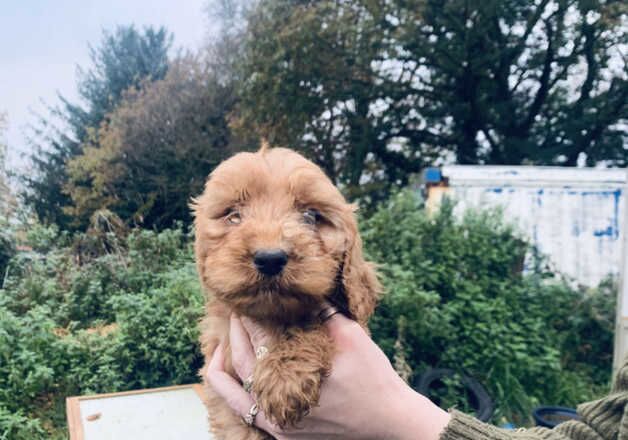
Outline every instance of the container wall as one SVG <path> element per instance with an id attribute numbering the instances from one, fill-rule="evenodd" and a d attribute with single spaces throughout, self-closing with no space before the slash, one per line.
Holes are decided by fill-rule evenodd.
<path id="1" fill-rule="evenodd" d="M 544 254 L 548 256 L 552 267 L 573 279 L 575 283 L 595 287 L 607 274 L 619 275 L 622 255 L 622 246 L 625 174 L 623 170 L 608 170 L 574 169 L 543 167 L 497 167 L 453 166 L 442 168 L 443 176 L 448 179 L 448 194 L 458 201 L 457 212 L 461 213 L 468 207 L 503 207 L 506 220 L 512 222 Z"/>

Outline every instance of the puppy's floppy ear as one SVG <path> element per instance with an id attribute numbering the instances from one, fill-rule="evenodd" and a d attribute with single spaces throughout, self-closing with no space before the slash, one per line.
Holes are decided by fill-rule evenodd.
<path id="1" fill-rule="evenodd" d="M 364 326 L 374 310 L 382 289 L 376 274 L 375 264 L 365 261 L 362 250 L 362 241 L 359 235 L 356 219 L 352 209 L 345 215 L 344 222 L 346 241 L 343 263 L 339 277 L 339 285 L 334 299 L 347 309 L 355 320 Z"/>

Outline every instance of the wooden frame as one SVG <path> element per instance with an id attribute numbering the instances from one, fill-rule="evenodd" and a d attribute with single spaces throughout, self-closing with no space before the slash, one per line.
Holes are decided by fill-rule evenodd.
<path id="1" fill-rule="evenodd" d="M 617 295 L 614 342 L 613 365 L 613 378 L 617 371 L 625 362 L 628 351 L 628 230 L 625 229 L 628 227 L 628 203 L 624 205 L 624 215 L 623 224 L 621 225 L 623 236 L 622 258 L 620 272 L 620 281 Z M 623 197 L 626 197 L 626 187 L 624 187 Z"/>
<path id="2" fill-rule="evenodd" d="M 163 392 L 186 389 L 192 388 L 203 403 L 204 399 L 201 384 L 189 384 L 187 385 L 180 385 L 157 388 L 136 390 L 122 392 L 101 394 L 82 396 L 74 396 L 66 398 L 66 413 L 69 436 L 69 440 L 85 440 L 81 415 L 80 404 L 81 400 L 90 400 L 115 397 L 121 397 L 131 395 L 147 394 L 159 392 Z"/>

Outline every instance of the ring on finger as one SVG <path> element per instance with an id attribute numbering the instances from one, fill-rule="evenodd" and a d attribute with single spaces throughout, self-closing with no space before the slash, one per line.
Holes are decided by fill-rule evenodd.
<path id="1" fill-rule="evenodd" d="M 250 393 L 252 389 L 253 383 L 253 375 L 250 375 L 244 380 L 243 385 L 244 390 L 248 393 Z"/>
<path id="2" fill-rule="evenodd" d="M 253 426 L 255 419 L 256 416 L 259 410 L 256 402 L 251 407 L 248 412 L 243 418 L 244 423 L 248 426 Z"/>
<path id="3" fill-rule="evenodd" d="M 267 355 L 269 351 L 267 347 L 263 345 L 260 345 L 255 351 L 255 355 L 257 360 L 261 360 L 262 359 Z"/>
<path id="4" fill-rule="evenodd" d="M 321 323 L 323 323 L 330 319 L 333 315 L 340 313 L 341 313 L 339 309 L 333 306 L 329 306 L 324 308 L 318 313 L 318 318 Z"/>

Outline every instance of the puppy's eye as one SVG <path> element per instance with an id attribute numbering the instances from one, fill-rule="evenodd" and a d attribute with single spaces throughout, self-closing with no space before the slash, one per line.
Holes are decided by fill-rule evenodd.
<path id="1" fill-rule="evenodd" d="M 316 225 L 322 218 L 322 214 L 321 216 L 320 212 L 315 209 L 308 209 L 304 211 L 303 210 L 302 216 L 303 214 L 303 221 L 307 224 L 312 225 Z"/>
<path id="2" fill-rule="evenodd" d="M 234 209 L 231 209 L 225 214 L 224 219 L 226 223 L 233 225 L 237 225 L 241 223 L 242 222 L 242 218 L 240 212 Z"/>

